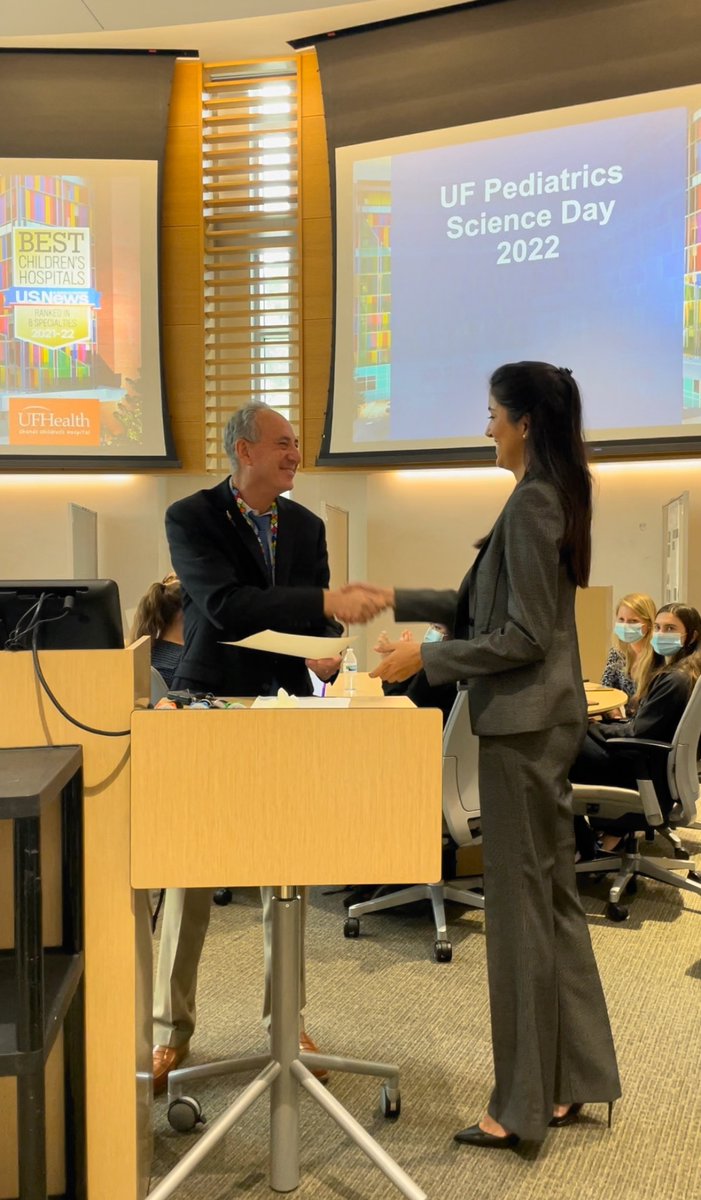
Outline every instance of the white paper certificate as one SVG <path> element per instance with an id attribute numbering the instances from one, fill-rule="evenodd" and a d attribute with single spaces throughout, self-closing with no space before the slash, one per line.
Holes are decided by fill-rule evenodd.
<path id="1" fill-rule="evenodd" d="M 222 644 L 316 660 L 333 657 L 340 654 L 357 639 L 353 637 L 330 637 L 299 635 L 266 630 L 234 642 L 223 642 Z"/>

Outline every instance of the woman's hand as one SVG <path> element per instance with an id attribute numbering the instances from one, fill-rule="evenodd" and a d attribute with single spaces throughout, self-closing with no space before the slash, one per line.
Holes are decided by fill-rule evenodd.
<path id="1" fill-rule="evenodd" d="M 387 632 L 383 630 L 380 634 L 374 648 L 375 652 L 383 655 L 389 652 L 392 648 L 393 644 L 390 640 Z M 409 629 L 405 629 L 400 636 L 400 642 L 413 642 L 414 638 L 412 633 Z"/>
<path id="2" fill-rule="evenodd" d="M 383 655 L 383 659 L 374 670 L 369 673 L 372 678 L 379 678 L 386 682 L 400 682 L 412 676 L 422 668 L 421 647 L 419 643 L 403 641 L 392 643 L 385 639 L 386 649 L 380 651 Z"/>

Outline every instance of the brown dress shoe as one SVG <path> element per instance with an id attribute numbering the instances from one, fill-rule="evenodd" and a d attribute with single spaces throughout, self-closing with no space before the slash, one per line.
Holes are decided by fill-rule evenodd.
<path id="1" fill-rule="evenodd" d="M 311 1038 L 304 1030 L 300 1030 L 299 1043 L 300 1052 L 311 1054 L 319 1054 L 318 1048 Z M 328 1083 L 330 1077 L 329 1071 L 325 1069 L 313 1070 L 309 1068 L 316 1079 L 325 1084 Z"/>
<path id="2" fill-rule="evenodd" d="M 179 1046 L 165 1046 L 157 1045 L 153 1047 L 153 1089 L 154 1095 L 159 1095 L 166 1090 L 169 1073 L 178 1067 L 181 1062 L 186 1058 L 189 1052 L 189 1041 Z"/>

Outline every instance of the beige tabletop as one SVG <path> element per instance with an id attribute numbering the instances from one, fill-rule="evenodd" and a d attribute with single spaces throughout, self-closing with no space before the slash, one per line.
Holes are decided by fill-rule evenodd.
<path id="1" fill-rule="evenodd" d="M 588 716 L 602 715 L 618 708 L 624 708 L 629 698 L 623 690 L 604 686 L 595 683 L 585 682 L 584 686 L 587 699 Z"/>

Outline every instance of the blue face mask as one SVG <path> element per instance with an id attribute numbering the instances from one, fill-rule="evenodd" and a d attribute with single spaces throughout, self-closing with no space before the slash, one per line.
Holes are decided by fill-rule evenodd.
<path id="1" fill-rule="evenodd" d="M 677 633 L 654 632 L 651 638 L 651 643 L 654 650 L 659 656 L 668 657 L 674 655 L 683 648 L 683 640 L 681 635 Z"/>
<path id="2" fill-rule="evenodd" d="M 439 642 L 443 640 L 444 634 L 442 630 L 436 625 L 430 625 L 424 636 L 423 641 L 424 643 L 431 642 Z"/>
<path id="3" fill-rule="evenodd" d="M 635 643 L 641 640 L 644 636 L 643 626 L 639 624 L 620 622 L 615 622 L 614 629 L 615 636 L 625 643 Z"/>

